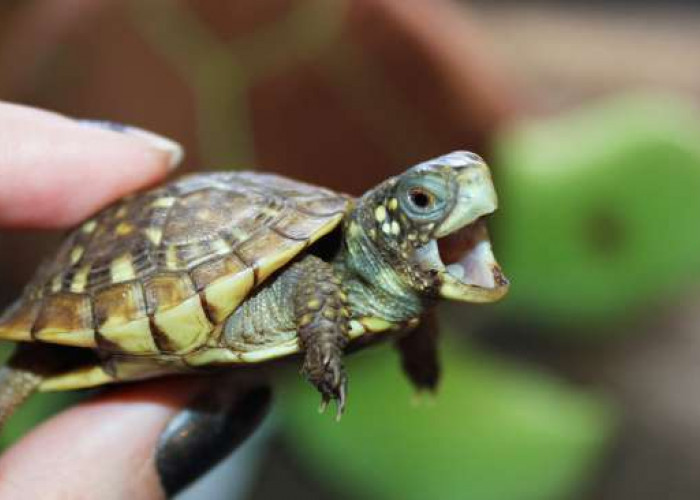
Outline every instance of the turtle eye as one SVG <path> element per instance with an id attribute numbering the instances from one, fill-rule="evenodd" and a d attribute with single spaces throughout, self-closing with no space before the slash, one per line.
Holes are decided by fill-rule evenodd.
<path id="1" fill-rule="evenodd" d="M 442 217 L 446 204 L 444 185 L 437 179 L 423 177 L 419 179 L 408 179 L 400 188 L 398 197 L 400 201 L 405 214 L 412 219 L 419 220 L 433 221 Z"/>
<path id="2" fill-rule="evenodd" d="M 426 189 L 421 187 L 414 187 L 409 191 L 408 196 L 410 201 L 414 207 L 423 210 L 429 210 L 435 203 L 435 195 Z"/>

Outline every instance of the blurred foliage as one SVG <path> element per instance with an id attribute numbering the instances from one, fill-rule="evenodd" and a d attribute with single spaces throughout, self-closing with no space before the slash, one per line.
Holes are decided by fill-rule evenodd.
<path id="1" fill-rule="evenodd" d="M 700 221 L 700 119 L 691 103 L 678 98 L 636 94 L 611 99 L 547 120 L 525 122 L 503 136 L 498 143 L 496 166 L 504 216 L 496 227 L 497 251 L 506 272 L 514 284 L 503 308 L 545 322 L 584 325 L 632 317 L 648 305 L 657 305 L 676 296 L 700 275 L 700 234 L 696 229 Z"/>
<path id="2" fill-rule="evenodd" d="M 586 480 L 614 426 L 614 412 L 602 399 L 575 389 L 531 367 L 513 364 L 473 348 L 446 341 L 443 346 L 444 358 L 444 380 L 434 403 L 411 405 L 412 389 L 400 372 L 398 357 L 386 346 L 365 351 L 349 360 L 350 386 L 349 408 L 339 425 L 328 415 L 315 415 L 319 396 L 290 373 L 280 399 L 283 424 L 298 458 L 312 474 L 326 482 L 342 498 L 422 499 L 536 500 L 564 498 Z"/>

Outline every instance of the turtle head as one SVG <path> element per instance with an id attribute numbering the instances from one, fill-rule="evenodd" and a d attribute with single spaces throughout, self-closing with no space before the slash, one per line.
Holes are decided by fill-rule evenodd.
<path id="1" fill-rule="evenodd" d="M 368 194 L 366 212 L 372 211 L 364 219 L 365 229 L 384 258 L 403 280 L 420 294 L 468 302 L 493 302 L 504 296 L 510 286 L 493 255 L 484 219 L 497 209 L 497 198 L 488 167 L 480 157 L 470 152 L 458 151 L 418 164 L 399 176 L 391 179 Z"/>

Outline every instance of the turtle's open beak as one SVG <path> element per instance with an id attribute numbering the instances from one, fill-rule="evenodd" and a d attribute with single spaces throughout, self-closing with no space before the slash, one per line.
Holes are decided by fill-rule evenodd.
<path id="1" fill-rule="evenodd" d="M 502 272 L 493 254 L 488 234 L 484 220 L 485 216 L 495 211 L 497 207 L 497 198 L 487 166 L 480 162 L 460 169 L 457 178 L 459 183 L 458 200 L 451 213 L 435 231 L 436 238 L 417 250 L 417 255 L 420 266 L 437 271 L 440 281 L 439 295 L 446 299 L 477 303 L 492 302 L 499 300 L 508 292 L 509 282 Z"/>

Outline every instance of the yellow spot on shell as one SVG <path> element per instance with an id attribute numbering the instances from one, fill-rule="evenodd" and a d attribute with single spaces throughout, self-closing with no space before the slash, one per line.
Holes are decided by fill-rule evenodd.
<path id="1" fill-rule="evenodd" d="M 401 234 L 400 233 L 400 228 L 399 224 L 395 221 L 392 221 L 391 224 L 391 233 L 395 235 Z"/>
<path id="2" fill-rule="evenodd" d="M 162 197 L 157 199 L 151 203 L 151 206 L 155 208 L 168 208 L 172 206 L 175 202 L 175 198 L 173 197 Z"/>
<path id="3" fill-rule="evenodd" d="M 113 283 L 118 283 L 135 279 L 136 275 L 131 255 L 125 254 L 113 260 L 110 267 L 111 277 Z"/>
<path id="4" fill-rule="evenodd" d="M 217 254 L 223 255 L 229 253 L 232 249 L 230 245 L 226 241 L 222 239 L 215 239 L 211 244 L 212 251 Z"/>
<path id="5" fill-rule="evenodd" d="M 176 351 L 188 351 L 197 347 L 204 342 L 212 327 L 207 318 L 200 301 L 199 297 L 195 296 L 180 304 L 165 311 L 159 312 L 155 315 L 154 320 L 160 330 L 162 335 L 166 336 Z"/>
<path id="6" fill-rule="evenodd" d="M 387 222 L 385 222 L 382 226 L 382 231 L 386 234 L 391 234 L 391 224 Z"/>
<path id="7" fill-rule="evenodd" d="M 106 339 L 117 345 L 124 351 L 128 353 L 143 354 L 155 354 L 159 352 L 152 338 L 149 322 L 148 318 L 137 319 L 126 323 L 121 323 L 121 318 L 114 318 L 114 321 L 108 320 L 100 329 L 100 334 Z"/>
<path id="8" fill-rule="evenodd" d="M 373 317 L 365 317 L 360 319 L 361 323 L 367 331 L 374 333 L 384 331 L 391 328 L 395 324 L 381 318 Z"/>
<path id="9" fill-rule="evenodd" d="M 62 286 L 62 274 L 55 275 L 51 282 L 51 290 L 54 294 L 60 291 Z"/>
<path id="10" fill-rule="evenodd" d="M 91 265 L 85 265 L 80 268 L 73 277 L 70 287 L 70 291 L 76 293 L 80 293 L 84 292 L 88 279 Z"/>
<path id="11" fill-rule="evenodd" d="M 119 236 L 125 236 L 133 232 L 134 228 L 135 227 L 131 224 L 126 222 L 121 222 L 116 226 L 115 230 L 115 234 Z"/>
<path id="12" fill-rule="evenodd" d="M 397 209 L 398 207 L 398 200 L 395 198 L 391 198 L 388 203 L 388 208 L 393 211 Z"/>
<path id="13" fill-rule="evenodd" d="M 223 322 L 238 306 L 243 301 L 254 284 L 254 276 L 252 270 L 246 268 L 246 270 L 230 276 L 225 276 L 211 284 L 204 291 L 205 296 L 210 312 L 214 317 L 217 322 Z"/>
<path id="14" fill-rule="evenodd" d="M 385 209 L 384 205 L 380 205 L 376 207 L 375 212 L 375 219 L 380 223 L 384 222 L 386 220 L 387 214 L 386 207 Z"/>
<path id="15" fill-rule="evenodd" d="M 75 264 L 79 261 L 82 256 L 84 252 L 84 248 L 80 246 L 76 246 L 74 247 L 73 247 L 70 254 L 70 258 L 71 264 Z"/>
<path id="16" fill-rule="evenodd" d="M 230 228 L 230 231 L 234 238 L 238 241 L 245 241 L 249 239 L 249 234 L 245 231 L 235 226 Z"/>
<path id="17" fill-rule="evenodd" d="M 92 233 L 95 229 L 97 225 L 96 221 L 92 220 L 88 220 L 90 221 L 85 222 L 82 227 L 81 229 L 84 233 L 88 234 Z"/>
<path id="18" fill-rule="evenodd" d="M 61 374 L 52 376 L 42 381 L 38 389 L 43 392 L 71 390 L 92 387 L 105 384 L 116 381 L 114 377 L 106 373 L 103 367 L 99 366 L 86 366 Z"/>
<path id="19" fill-rule="evenodd" d="M 316 299 L 311 299 L 307 304 L 307 308 L 310 310 L 314 311 L 319 309 L 321 305 L 321 304 L 320 300 Z"/>
<path id="20" fill-rule="evenodd" d="M 122 218 L 126 216 L 128 211 L 127 207 L 123 206 L 124 207 L 120 207 L 115 214 L 115 217 L 120 218 Z"/>
<path id="21" fill-rule="evenodd" d="M 162 232 L 159 228 L 149 228 L 143 230 L 147 238 L 155 245 L 159 245 L 162 239 Z"/>
<path id="22" fill-rule="evenodd" d="M 280 214 L 279 210 L 272 207 L 264 206 L 259 208 L 259 211 L 264 214 L 271 218 L 274 218 Z"/>
<path id="23" fill-rule="evenodd" d="M 174 270 L 178 269 L 179 264 L 179 260 L 177 252 L 177 248 L 174 246 L 169 246 L 166 251 L 166 255 L 165 262 L 168 269 Z"/>

